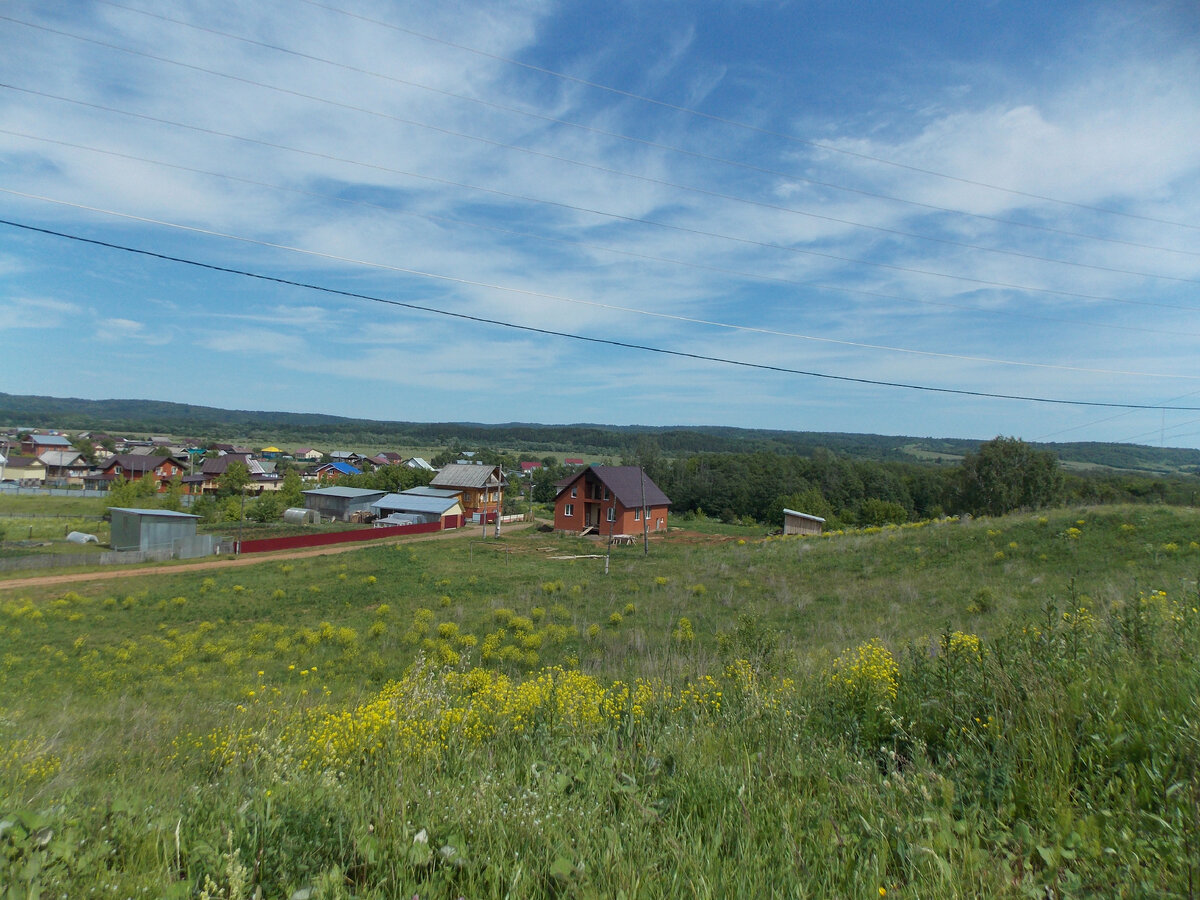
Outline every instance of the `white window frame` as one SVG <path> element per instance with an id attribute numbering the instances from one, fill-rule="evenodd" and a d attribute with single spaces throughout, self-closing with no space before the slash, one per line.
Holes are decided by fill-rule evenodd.
<path id="1" fill-rule="evenodd" d="M 569 503 L 564 505 L 564 517 L 574 517 L 574 504 Z"/>
<path id="2" fill-rule="evenodd" d="M 616 512 L 615 508 L 610 506 L 607 510 L 607 522 L 612 523 L 616 521 Z"/>
<path id="3" fill-rule="evenodd" d="M 640 507 L 639 508 L 635 508 L 634 513 L 634 521 L 641 521 L 641 517 L 642 511 Z"/>

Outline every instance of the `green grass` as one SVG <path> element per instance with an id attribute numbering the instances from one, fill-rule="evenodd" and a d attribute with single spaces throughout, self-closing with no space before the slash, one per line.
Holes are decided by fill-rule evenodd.
<path id="1" fill-rule="evenodd" d="M 553 559 L 598 552 L 592 542 L 536 532 L 369 548 L 331 556 L 53 589 L 0 590 L 0 884 L 57 895 L 198 896 L 285 896 L 310 888 L 314 897 L 856 896 L 948 897 L 1057 895 L 1185 896 L 1200 872 L 1200 709 L 1197 515 L 1177 509 L 1142 506 L 1087 509 L 802 538 L 767 538 L 712 526 L 613 551 L 607 576 L 602 559 Z"/>
<path id="2" fill-rule="evenodd" d="M 85 554 L 98 552 L 97 544 L 77 545 L 65 541 L 66 534 L 73 531 L 95 534 L 101 544 L 107 544 L 109 537 L 109 524 L 96 517 L 103 515 L 107 508 L 99 498 L 45 497 L 24 495 L 8 496 L 0 493 L 0 557 L 27 555 L 33 553 L 56 553 Z"/>

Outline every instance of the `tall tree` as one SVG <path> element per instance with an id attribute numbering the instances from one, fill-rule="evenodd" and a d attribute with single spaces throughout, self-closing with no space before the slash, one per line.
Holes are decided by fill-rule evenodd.
<path id="1" fill-rule="evenodd" d="M 229 464 L 220 478 L 219 496 L 231 496 L 240 494 L 245 487 L 250 483 L 250 474 L 246 465 L 240 461 L 236 460 Z"/>
<path id="2" fill-rule="evenodd" d="M 967 454 L 960 467 L 960 495 L 963 509 L 974 514 L 999 515 L 1021 508 L 1034 509 L 1053 504 L 1059 499 L 1063 486 L 1063 475 L 1055 455 L 1046 451 L 1038 451 L 1019 438 L 999 436 L 981 445 L 978 452 Z"/>

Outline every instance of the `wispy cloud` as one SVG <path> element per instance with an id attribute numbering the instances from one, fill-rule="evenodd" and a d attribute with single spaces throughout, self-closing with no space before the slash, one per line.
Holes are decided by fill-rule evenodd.
<path id="1" fill-rule="evenodd" d="M 66 207 L 2 195 L 13 219 L 345 293 L 314 291 L 33 238 L 0 247 L 0 329 L 32 328 L 100 370 L 132 364 L 116 348 L 138 346 L 137 365 L 189 366 L 198 401 L 243 406 L 249 379 L 269 377 L 274 396 L 392 418 L 393 393 L 403 390 L 410 417 L 719 423 L 986 435 L 1040 427 L 1041 410 L 748 370 L 672 356 L 573 341 L 558 332 L 843 376 L 991 392 L 1159 403 L 1161 383 L 1117 372 L 1194 375 L 1200 253 L 1192 226 L 1200 224 L 1200 58 L 1162 9 L 1130 18 L 1116 6 L 1037 12 L 1045 28 L 1027 34 L 1020 8 L 977 11 L 982 24 L 954 40 L 931 21 L 921 55 L 888 38 L 890 25 L 871 12 L 817 11 L 767 3 L 747 9 L 651 7 L 583 23 L 571 5 L 506 3 L 471 10 L 371 4 L 350 15 L 278 0 L 232 8 L 215 2 L 161 12 L 209 31 L 98 3 L 65 11 L 20 0 L 10 14 L 41 28 L 13 24 L 0 31 L 0 75 L 8 83 L 78 101 L 0 90 L 6 132 L 0 135 L 0 188 L 67 201 Z M 542 335 L 346 297 L 358 294 L 539 329 Z M 28 384 L 25 348 L 0 362 L 4 383 Z M 987 363 L 985 359 L 1109 370 L 1101 377 Z M 755 326 L 758 334 L 717 328 L 703 321 Z M 896 353 L 854 344 L 930 351 L 941 356 Z M 391 23 L 484 52 L 426 40 Z"/>

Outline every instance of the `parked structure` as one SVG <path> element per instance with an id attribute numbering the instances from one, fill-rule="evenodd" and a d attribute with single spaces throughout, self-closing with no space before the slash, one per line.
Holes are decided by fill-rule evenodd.
<path id="1" fill-rule="evenodd" d="M 503 501 L 503 490 L 508 485 L 500 466 L 491 466 L 469 463 L 456 463 L 442 467 L 430 482 L 430 487 L 452 489 L 460 492 L 464 514 L 470 519 L 477 521 L 481 518 L 490 522 L 501 513 Z"/>
<path id="2" fill-rule="evenodd" d="M 670 500 L 638 466 L 603 466 L 595 465 L 582 470 L 562 483 L 555 501 L 555 530 L 581 534 L 589 533 L 622 535 L 639 534 L 644 531 L 666 531 Z"/>
<path id="3" fill-rule="evenodd" d="M 822 534 L 826 519 L 786 508 L 783 510 L 784 516 L 784 525 L 783 534 L 788 535 L 807 535 Z"/>

